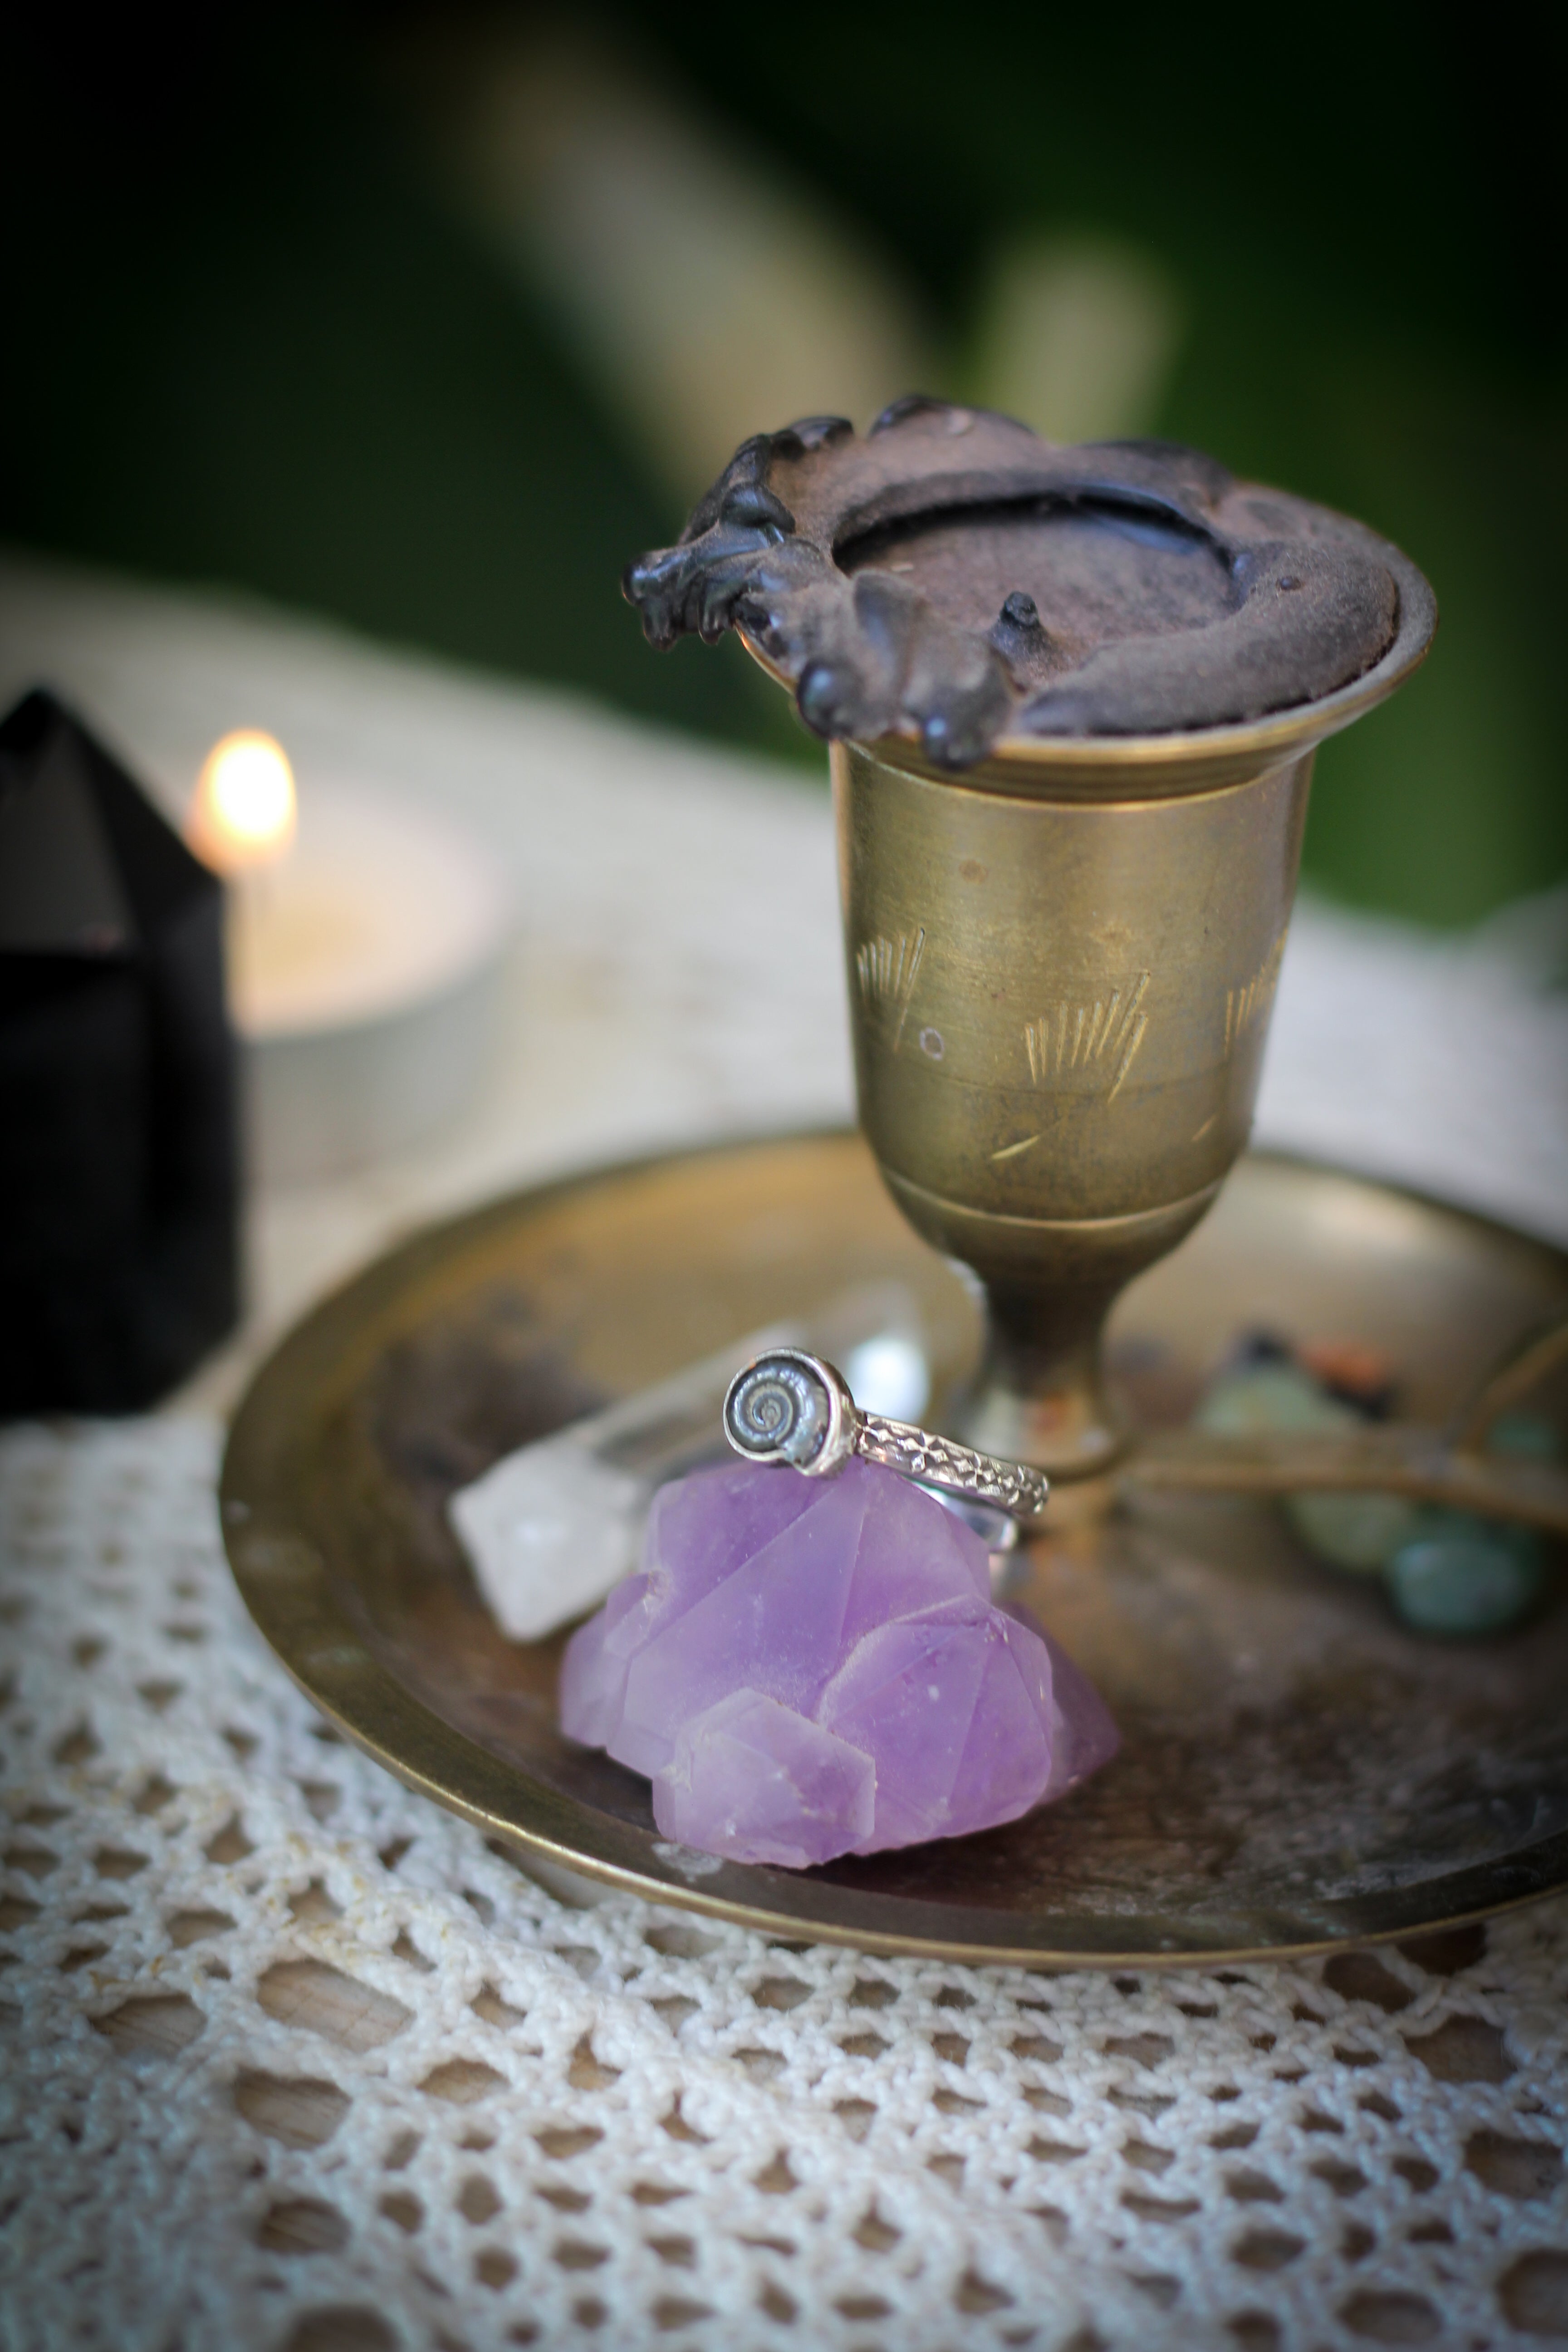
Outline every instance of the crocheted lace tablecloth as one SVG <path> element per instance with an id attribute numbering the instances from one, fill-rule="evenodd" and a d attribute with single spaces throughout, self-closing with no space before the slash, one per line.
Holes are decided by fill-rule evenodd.
<path id="1" fill-rule="evenodd" d="M 223 1563 L 213 1498 L 216 1429 L 174 1420 L 68 1434 L 25 1429 L 0 1441 L 5 1600 L 18 1662 L 0 1724 L 11 1826 L 5 1864 L 4 2301 L 11 2345 L 152 2352 L 525 2344 L 907 2347 L 1494 2345 L 1567 2330 L 1568 1904 L 1546 1904 L 1431 1945 L 1300 1966 L 1121 1976 L 977 1969 L 784 1946 L 620 1897 L 568 1909 L 462 1825 L 341 1744 L 282 1675 L 245 1617 Z"/>
<path id="2" fill-rule="evenodd" d="M 213 1496 L 220 1403 L 309 1294 L 415 1219 L 552 1168 L 674 1137 L 834 1113 L 848 1101 L 826 809 L 792 782 L 539 695 L 471 680 L 308 629 L 16 563 L 0 567 L 0 690 L 47 674 L 166 780 L 232 723 L 271 723 L 307 757 L 353 743 L 377 768 L 458 801 L 513 862 L 524 911 L 505 1066 L 464 1129 L 399 1165 L 254 1205 L 254 1313 L 237 1343 L 167 1415 L 113 1426 L 15 1429 L 0 1436 L 0 1790 L 6 1811 L 0 1906 L 0 2341 L 9 2352 L 380 2352 L 436 2347 L 1500 2347 L 1568 2337 L 1568 1905 L 1554 1901 L 1442 1939 L 1299 1966 L 1116 1975 L 969 1969 L 780 1945 L 616 1895 L 574 1906 L 335 1738 L 252 1632 L 223 1564 Z M 1492 1206 L 1547 1233 L 1568 1230 L 1563 1001 L 1543 986 L 1542 922 L 1457 946 L 1309 909 L 1287 958 L 1266 1103 L 1270 1132 Z"/>

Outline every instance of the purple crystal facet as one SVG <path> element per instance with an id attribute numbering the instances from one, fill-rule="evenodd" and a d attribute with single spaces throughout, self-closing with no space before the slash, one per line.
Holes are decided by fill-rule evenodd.
<path id="1" fill-rule="evenodd" d="M 741 1463 L 698 1473 L 658 1491 L 645 1538 L 644 1565 L 569 1642 L 560 1686 L 563 1730 L 650 1777 L 656 1823 L 668 1837 L 731 1859 L 795 1867 L 992 1827 L 1064 1792 L 1115 1753 L 1119 1736 L 1099 1696 L 1047 1634 L 991 1601 L 986 1548 L 963 1522 L 890 1470 L 857 1461 L 827 1481 Z"/>

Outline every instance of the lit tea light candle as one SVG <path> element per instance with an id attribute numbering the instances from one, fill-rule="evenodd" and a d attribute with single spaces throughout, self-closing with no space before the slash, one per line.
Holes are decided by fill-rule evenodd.
<path id="1" fill-rule="evenodd" d="M 247 1049 L 250 1159 L 264 1177 L 289 1179 L 329 1174 L 416 1142 L 462 1110 L 481 1077 L 510 908 L 506 891 L 478 848 L 447 822 L 372 786 L 312 777 L 300 794 L 285 749 L 261 731 L 238 730 L 216 744 L 202 766 L 186 830 L 191 847 L 229 882 L 228 980 L 232 1015 Z"/>
<path id="2" fill-rule="evenodd" d="M 226 879 L 278 863 L 292 845 L 297 826 L 297 798 L 292 768 L 281 746 L 269 734 L 242 730 L 225 736 L 206 757 L 198 780 L 188 834 L 190 847 Z"/>

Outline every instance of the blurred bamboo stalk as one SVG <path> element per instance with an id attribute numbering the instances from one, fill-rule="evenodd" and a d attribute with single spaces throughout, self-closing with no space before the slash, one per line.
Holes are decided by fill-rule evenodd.
<path id="1" fill-rule="evenodd" d="M 587 37 L 431 17 L 402 54 L 404 85 L 418 100 L 467 205 L 527 283 L 550 304 L 605 404 L 618 414 L 675 500 L 689 505 L 745 436 L 805 414 L 844 413 L 862 425 L 900 393 L 937 383 L 932 353 L 913 301 L 889 266 L 830 211 L 637 71 L 635 61 Z"/>
<path id="2" fill-rule="evenodd" d="M 982 308 L 970 383 L 976 401 L 1020 418 L 1050 439 L 1064 442 L 1131 437 L 1149 432 L 1156 419 L 1185 327 L 1184 306 L 1175 282 L 1151 254 L 1125 239 L 1085 234 L 1037 236 L 1004 244 L 994 259 Z"/>

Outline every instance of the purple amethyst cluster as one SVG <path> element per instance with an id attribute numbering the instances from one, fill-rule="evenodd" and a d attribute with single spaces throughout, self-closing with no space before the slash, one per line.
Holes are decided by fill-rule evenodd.
<path id="1" fill-rule="evenodd" d="M 992 1602 L 986 1547 L 968 1527 L 893 1472 L 858 1461 L 825 1480 L 741 1463 L 697 1473 L 658 1492 L 646 1535 L 643 1566 L 570 1641 L 561 1683 L 562 1728 L 650 1778 L 656 1822 L 665 1836 L 731 1860 L 797 1867 L 994 1827 L 1063 1793 L 1115 1753 L 1119 1736 L 1096 1692 L 1048 1636 Z"/>

